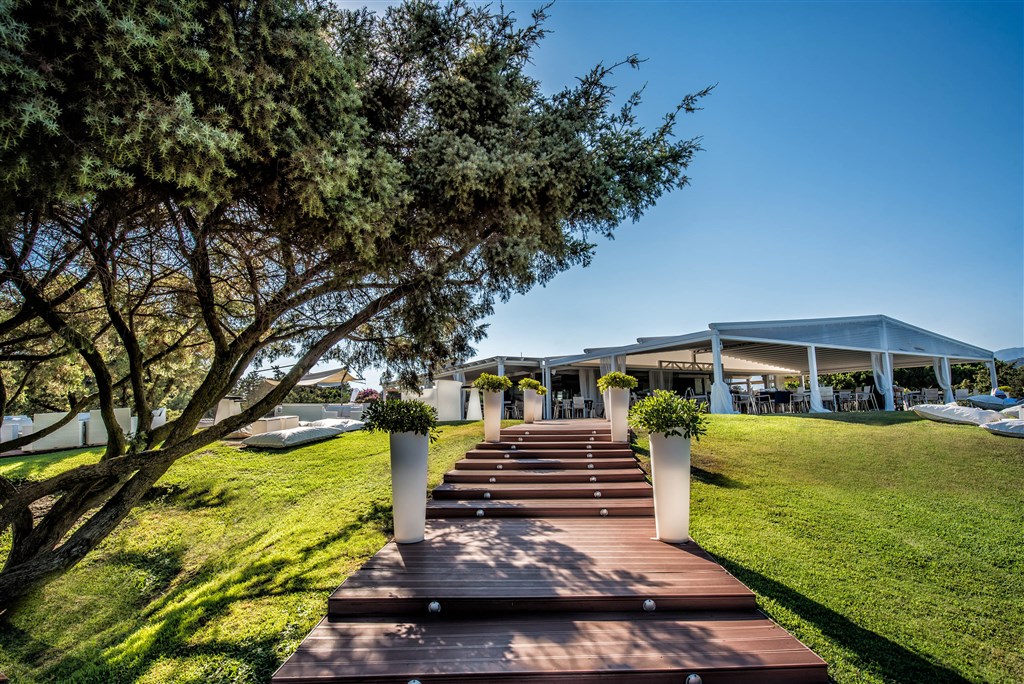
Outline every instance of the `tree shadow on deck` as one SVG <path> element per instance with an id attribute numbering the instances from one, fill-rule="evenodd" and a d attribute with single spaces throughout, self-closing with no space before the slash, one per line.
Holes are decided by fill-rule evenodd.
<path id="1" fill-rule="evenodd" d="M 857 624 L 846 616 L 805 596 L 785 585 L 758 572 L 724 558 L 718 557 L 722 566 L 755 592 L 776 602 L 819 630 L 829 640 L 856 655 L 852 664 L 894 684 L 918 684 L 925 682 L 936 684 L 965 684 L 969 681 L 959 673 L 927 658 L 892 640 Z"/>

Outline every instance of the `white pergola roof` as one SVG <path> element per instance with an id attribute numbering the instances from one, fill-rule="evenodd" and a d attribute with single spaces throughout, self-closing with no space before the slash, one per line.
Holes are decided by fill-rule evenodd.
<path id="1" fill-rule="evenodd" d="M 638 338 L 635 344 L 586 350 L 580 355 L 550 358 L 544 364 L 549 367 L 598 367 L 603 359 L 613 358 L 624 360 L 626 367 L 702 372 L 712 364 L 711 342 L 717 333 L 722 343 L 722 359 L 725 373 L 733 375 L 801 374 L 809 371 L 807 347 L 815 346 L 819 374 L 871 369 L 871 352 L 887 352 L 892 354 L 894 367 L 932 366 L 934 358 L 948 358 L 952 364 L 993 361 L 993 352 L 881 315 L 868 316 L 780 321 L 711 323 L 708 330 L 677 336 Z"/>

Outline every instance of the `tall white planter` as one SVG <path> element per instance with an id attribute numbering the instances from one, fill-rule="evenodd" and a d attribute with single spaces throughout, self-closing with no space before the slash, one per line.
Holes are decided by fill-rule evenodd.
<path id="1" fill-rule="evenodd" d="M 611 388 L 608 390 L 609 400 L 609 405 L 611 409 L 611 440 L 614 442 L 626 442 L 628 439 L 627 416 L 628 417 L 629 390 L 622 388 Z"/>
<path id="2" fill-rule="evenodd" d="M 392 476 L 393 514 L 396 543 L 404 544 L 420 542 L 424 540 L 429 440 L 428 436 L 410 432 L 390 434 L 390 456 Z"/>
<path id="3" fill-rule="evenodd" d="M 691 439 L 678 436 L 666 437 L 662 434 L 650 434 L 652 474 L 657 538 L 668 543 L 681 543 L 689 541 L 690 483 L 690 455 Z"/>
<path id="4" fill-rule="evenodd" d="M 544 396 L 538 394 L 535 398 L 535 420 L 542 420 L 544 417 Z"/>
<path id="5" fill-rule="evenodd" d="M 485 441 L 490 442 L 500 442 L 501 415 L 503 406 L 503 392 L 496 392 L 484 391 L 484 423 Z"/>
<path id="6" fill-rule="evenodd" d="M 480 390 L 474 387 L 470 389 L 467 402 L 466 415 L 466 420 L 474 421 L 482 419 L 480 396 Z"/>
<path id="7" fill-rule="evenodd" d="M 524 400 L 523 414 L 524 422 L 528 424 L 535 422 L 537 406 L 537 394 L 536 390 L 530 389 L 523 390 Z"/>
<path id="8" fill-rule="evenodd" d="M 603 392 L 604 419 L 610 421 L 612 413 L 612 408 L 610 398 L 610 393 L 608 389 Z"/>

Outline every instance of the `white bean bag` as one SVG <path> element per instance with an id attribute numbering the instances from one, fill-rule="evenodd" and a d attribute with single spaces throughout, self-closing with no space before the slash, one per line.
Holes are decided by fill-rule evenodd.
<path id="1" fill-rule="evenodd" d="M 301 426 L 292 428 L 263 433 L 251 436 L 243 441 L 246 446 L 271 449 L 282 449 L 327 439 L 342 434 L 342 430 L 328 427 Z"/>
<path id="2" fill-rule="evenodd" d="M 343 418 L 326 418 L 308 423 L 314 427 L 326 427 L 339 429 L 343 432 L 355 431 L 363 428 L 365 424 L 363 421 Z"/>
<path id="3" fill-rule="evenodd" d="M 965 407 L 954 404 L 941 405 L 933 404 L 922 404 L 911 408 L 917 415 L 930 420 L 947 423 L 960 424 L 981 425 L 1006 419 L 999 411 L 992 411 L 970 407 Z"/>
<path id="4" fill-rule="evenodd" d="M 1017 419 L 1015 420 L 1003 420 L 985 424 L 980 426 L 984 429 L 994 434 L 1011 437 L 1024 438 L 1024 420 Z"/>
<path id="5" fill-rule="evenodd" d="M 1016 406 L 1020 400 L 1011 398 L 1003 399 L 999 397 L 988 395 L 976 395 L 968 397 L 967 401 L 974 406 L 985 409 L 998 411 L 1007 408 Z"/>
<path id="6" fill-rule="evenodd" d="M 1002 409 L 1000 413 L 1008 419 L 1024 419 L 1024 405 Z"/>

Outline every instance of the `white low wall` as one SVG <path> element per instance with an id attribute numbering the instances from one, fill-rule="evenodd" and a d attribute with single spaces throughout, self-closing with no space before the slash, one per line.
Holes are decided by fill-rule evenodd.
<path id="1" fill-rule="evenodd" d="M 89 418 L 86 431 L 87 437 L 86 443 L 91 446 L 104 445 L 108 442 L 108 434 L 100 410 L 93 410 L 89 412 Z M 126 435 L 132 432 L 132 420 L 130 408 L 115 408 L 114 411 L 117 422 L 121 429 Z"/>
<path id="2" fill-rule="evenodd" d="M 298 416 L 299 421 L 308 422 L 317 421 L 326 418 L 325 408 L 323 404 L 282 404 L 278 415 L 287 415 Z"/>
<path id="3" fill-rule="evenodd" d="M 84 445 L 82 421 L 76 416 L 71 421 L 54 432 L 23 447 L 27 451 L 46 451 L 79 448 Z M 57 423 L 66 416 L 66 411 L 56 413 L 42 413 L 33 415 L 33 432 L 38 432 Z"/>

